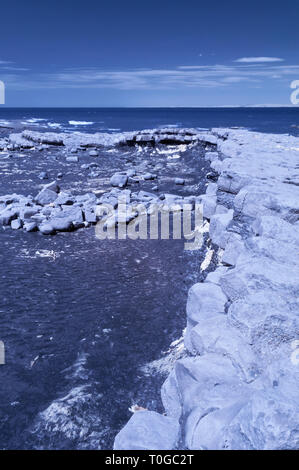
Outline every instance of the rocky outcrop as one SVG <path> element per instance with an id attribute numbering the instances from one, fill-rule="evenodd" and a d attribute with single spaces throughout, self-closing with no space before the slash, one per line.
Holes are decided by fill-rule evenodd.
<path id="1" fill-rule="evenodd" d="M 0 139 L 0 149 L 16 150 L 19 149 L 31 149 L 42 145 L 59 146 L 65 146 L 72 153 L 76 153 L 78 148 L 93 148 L 88 155 L 98 157 L 98 152 L 95 148 L 106 147 L 111 147 L 117 145 L 154 145 L 161 144 L 170 145 L 189 144 L 201 142 L 215 147 L 218 141 L 218 137 L 214 135 L 204 133 L 196 129 L 184 129 L 164 128 L 162 129 L 155 129 L 132 132 L 112 133 L 96 133 L 92 134 L 82 133 L 66 133 L 44 132 L 29 130 L 24 130 L 23 132 L 10 134 L 8 138 L 4 139 Z"/>
<path id="2" fill-rule="evenodd" d="M 219 248 L 219 267 L 207 276 L 205 282 L 194 285 L 190 290 L 187 305 L 187 327 L 184 343 L 189 356 L 178 361 L 162 388 L 162 399 L 166 414 L 180 425 L 181 440 L 177 447 L 192 449 L 299 449 L 299 409 L 298 405 L 299 361 L 295 349 L 299 343 L 299 168 L 299 139 L 291 136 L 254 133 L 243 130 L 213 129 L 210 138 L 217 146 L 217 152 L 208 152 L 206 156 L 218 178 L 215 186 L 208 186 L 206 194 L 201 197 L 206 217 L 210 219 L 210 237 Z M 138 424 L 135 415 L 115 439 L 115 449 L 119 448 L 120 436 L 127 449 L 133 449 L 136 441 L 141 448 L 151 449 L 151 442 L 145 433 L 144 441 L 140 432 L 143 415 L 139 412 Z M 173 429 L 173 422 L 168 428 L 166 423 L 165 436 Z"/>
<path id="3" fill-rule="evenodd" d="M 154 204 L 155 211 L 181 211 L 186 204 L 193 211 L 198 197 L 194 196 L 183 197 L 171 194 L 163 194 L 159 195 L 143 191 L 134 192 L 129 189 L 123 189 L 129 177 L 125 174 L 114 174 L 111 178 L 110 183 L 114 188 L 98 197 L 93 192 L 81 195 L 74 195 L 69 192 L 61 191 L 56 181 L 43 186 L 36 196 L 25 196 L 16 194 L 0 196 L 0 225 L 9 226 L 15 230 L 23 228 L 26 232 L 32 232 L 38 230 L 44 235 L 53 235 L 59 232 L 70 231 L 96 224 L 100 220 L 107 227 L 116 227 L 118 223 L 129 222 L 137 217 L 140 211 L 144 209 L 150 214 L 150 205 Z"/>

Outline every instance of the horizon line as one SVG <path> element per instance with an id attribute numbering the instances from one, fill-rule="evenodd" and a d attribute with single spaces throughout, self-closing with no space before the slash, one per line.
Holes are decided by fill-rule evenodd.
<path id="1" fill-rule="evenodd" d="M 298 106 L 291 104 L 255 104 L 253 105 L 224 105 L 216 106 L 212 105 L 202 106 L 9 106 L 3 105 L 3 109 L 210 109 L 233 108 L 299 108 Z M 1 106 L 0 111 L 1 113 Z"/>

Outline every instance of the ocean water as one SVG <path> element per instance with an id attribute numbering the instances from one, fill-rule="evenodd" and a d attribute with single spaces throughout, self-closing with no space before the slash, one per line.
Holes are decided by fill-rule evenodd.
<path id="1" fill-rule="evenodd" d="M 160 388 L 173 358 L 180 354 L 180 348 L 170 344 L 179 339 L 186 324 L 185 308 L 188 289 L 207 274 L 200 269 L 207 252 L 207 246 L 196 252 L 184 251 L 183 240 L 97 240 L 93 227 L 50 237 L 0 227 L 0 340 L 5 342 L 6 364 L 0 366 L 0 449 L 110 449 L 116 434 L 131 416 L 130 407 L 136 405 L 161 412 Z M 37 177 L 41 171 L 47 171 L 50 182 L 62 171 L 61 188 L 79 194 L 109 190 L 109 179 L 114 172 L 134 166 L 141 172 L 157 171 L 159 191 L 184 195 L 204 193 L 209 169 L 204 157 L 204 148 L 200 145 L 189 149 L 185 147 L 100 149 L 98 176 L 80 168 L 81 164 L 95 159 L 82 152 L 79 164 L 66 164 L 62 147 L 47 150 L 14 152 L 12 158 L 4 152 L 0 154 L 0 194 L 36 194 L 44 182 Z M 261 131 L 297 134 L 299 119 L 298 109 L 116 109 L 4 109 L 0 110 L 1 135 L 11 132 L 10 127 L 60 131 L 115 132 L 163 126 L 191 127 L 242 126 Z M 186 185 L 179 188 L 173 183 L 176 176 L 185 177 Z M 150 191 L 156 182 L 142 182 L 139 189 Z M 210 267 L 214 266 L 217 257 L 215 252 Z"/>
<path id="2" fill-rule="evenodd" d="M 294 135 L 299 135 L 299 107 L 287 108 L 32 108 L 0 108 L 0 121 L 18 121 L 21 126 L 29 124 L 33 127 L 40 126 L 45 129 L 56 131 L 62 130 L 71 131 L 77 130 L 91 132 L 106 132 L 138 130 L 163 126 L 188 127 L 198 127 L 202 128 L 240 126 L 257 131 L 275 133 L 288 133 Z"/>

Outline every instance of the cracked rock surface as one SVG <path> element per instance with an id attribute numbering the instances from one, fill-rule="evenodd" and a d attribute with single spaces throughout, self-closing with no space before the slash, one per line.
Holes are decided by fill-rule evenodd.
<path id="1" fill-rule="evenodd" d="M 190 289 L 187 305 L 187 327 L 184 343 L 189 356 L 178 360 L 162 388 L 162 398 L 166 415 L 176 420 L 180 427 L 180 442 L 171 448 L 206 449 L 299 449 L 299 408 L 298 403 L 299 365 L 293 350 L 299 337 L 299 154 L 299 139 L 288 135 L 261 134 L 244 130 L 212 129 L 210 135 L 217 146 L 217 152 L 207 152 L 206 158 L 218 175 L 216 192 L 208 187 L 207 194 L 210 199 L 216 194 L 215 207 L 210 201 L 205 216 L 210 219 L 210 238 L 223 250 L 218 269 L 208 275 L 204 283 L 196 284 Z M 115 449 L 128 428 L 126 444 L 128 449 L 142 441 L 133 415 L 129 428 L 125 427 L 115 441 Z M 138 411 L 140 421 L 144 416 Z M 162 439 L 162 445 L 168 444 Z"/>

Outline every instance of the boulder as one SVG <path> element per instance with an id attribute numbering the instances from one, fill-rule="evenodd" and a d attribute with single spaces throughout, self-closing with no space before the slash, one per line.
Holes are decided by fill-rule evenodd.
<path id="1" fill-rule="evenodd" d="M 183 185 L 185 184 L 185 180 L 182 178 L 175 178 L 175 184 L 178 185 Z"/>
<path id="2" fill-rule="evenodd" d="M 17 219 L 12 220 L 11 224 L 11 228 L 15 230 L 17 230 L 21 228 L 22 227 L 22 223 L 20 219 L 21 218 L 17 218 Z"/>
<path id="3" fill-rule="evenodd" d="M 35 200 L 38 204 L 43 205 L 49 204 L 53 202 L 57 199 L 57 193 L 51 189 L 43 188 L 38 194 L 35 198 Z"/>
<path id="4" fill-rule="evenodd" d="M 214 284 L 210 283 L 197 283 L 191 287 L 188 294 L 187 305 L 187 317 L 193 322 L 197 323 L 205 318 L 207 318 L 214 314 L 225 313 L 225 305 L 227 301 L 227 298 L 220 287 Z"/>
<path id="5" fill-rule="evenodd" d="M 149 411 L 137 411 L 125 426 L 117 435 L 114 442 L 114 450 L 170 450 L 175 448 L 179 438 L 179 424 L 177 420 L 171 417 L 164 416 L 153 411 Z"/>
<path id="6" fill-rule="evenodd" d="M 32 205 L 34 206 L 24 206 L 20 208 L 19 215 L 22 220 L 27 219 L 35 215 L 39 212 L 41 208 L 37 205 Z"/>
<path id="7" fill-rule="evenodd" d="M 128 169 L 126 172 L 127 176 L 130 177 L 134 177 L 136 175 L 136 171 L 133 167 L 132 169 Z"/>
<path id="8" fill-rule="evenodd" d="M 42 172 L 38 175 L 39 179 L 40 179 L 44 180 L 42 179 L 48 179 L 48 175 L 47 173 L 43 171 L 44 172 Z"/>
<path id="9" fill-rule="evenodd" d="M 95 150 L 91 150 L 89 153 L 89 156 L 95 157 L 99 156 L 99 152 Z"/>
<path id="10" fill-rule="evenodd" d="M 167 415 L 177 419 L 178 420 L 180 419 L 182 412 L 182 405 L 180 397 L 179 392 L 178 384 L 176 375 L 175 370 L 172 370 L 168 377 L 165 381 L 162 386 L 161 393 L 161 397 L 163 404 L 165 410 Z"/>
<path id="11" fill-rule="evenodd" d="M 71 231 L 73 228 L 73 224 L 71 220 L 69 218 L 65 217 L 55 217 L 50 219 L 50 224 L 54 231 L 63 231 L 61 232 L 67 231 Z"/>
<path id="12" fill-rule="evenodd" d="M 55 231 L 51 223 L 47 222 L 43 222 L 38 228 L 41 233 L 45 235 L 50 235 L 55 233 Z"/>
<path id="13" fill-rule="evenodd" d="M 37 222 L 35 221 L 25 221 L 23 227 L 26 232 L 32 232 L 36 230 L 37 230 Z"/>
<path id="14" fill-rule="evenodd" d="M 60 192 L 58 196 L 55 201 L 55 205 L 72 205 L 75 201 L 75 197 L 65 192 Z"/>
<path id="15" fill-rule="evenodd" d="M 88 208 L 84 208 L 84 213 L 85 221 L 89 223 L 96 223 L 97 219 L 96 213 L 92 209 Z"/>
<path id="16" fill-rule="evenodd" d="M 215 213 L 216 208 L 217 204 L 217 199 L 216 195 L 210 195 L 206 194 L 198 197 L 198 201 L 203 207 L 203 217 L 210 219 Z"/>
<path id="17" fill-rule="evenodd" d="M 239 255 L 236 266 L 233 270 L 229 270 L 225 275 L 221 277 L 220 284 L 223 291 L 232 302 L 242 298 L 249 294 L 257 292 L 261 290 L 280 294 L 285 298 L 291 299 L 298 295 L 299 289 L 299 276 L 290 276 L 290 269 L 287 264 L 277 262 L 265 257 L 254 257 L 247 251 Z"/>
<path id="18" fill-rule="evenodd" d="M 229 237 L 229 233 L 225 230 L 233 218 L 234 211 L 232 209 L 225 213 L 216 214 L 211 217 L 210 224 L 210 228 L 209 232 L 211 238 L 215 244 L 222 248 L 225 248 L 227 242 Z"/>
<path id="19" fill-rule="evenodd" d="M 126 186 L 128 181 L 128 176 L 123 174 L 117 174 L 117 173 L 113 175 L 110 180 L 110 183 L 112 186 L 122 188 Z"/>
<path id="20" fill-rule="evenodd" d="M 3 225 L 10 225 L 10 224 L 12 220 L 17 218 L 19 214 L 20 209 L 17 205 L 17 207 L 12 207 L 8 206 L 8 207 L 1 211 L 0 214 L 0 224 Z"/>
<path id="21" fill-rule="evenodd" d="M 233 233 L 231 233 L 228 238 L 227 242 L 225 246 L 225 250 L 222 256 L 222 262 L 226 264 L 231 266 L 235 266 L 238 258 L 241 254 L 245 252 L 246 249 L 243 240 L 242 242 L 242 238 L 239 234 Z"/>
<path id="22" fill-rule="evenodd" d="M 146 180 L 152 180 L 156 178 L 156 175 L 154 175 L 150 173 L 147 173 L 143 175 L 143 179 Z"/>
<path id="23" fill-rule="evenodd" d="M 261 372 L 257 359 L 252 349 L 237 329 L 233 328 L 228 322 L 227 315 L 217 314 L 198 323 L 190 332 L 190 337 L 193 348 L 198 354 L 202 355 L 208 353 L 216 353 L 228 357 L 239 372 L 244 381 L 251 382 L 256 379 Z"/>
<path id="24" fill-rule="evenodd" d="M 297 401 L 290 400 L 287 396 L 274 389 L 269 389 L 256 392 L 244 405 L 226 427 L 219 439 L 222 448 L 234 450 L 277 450 L 298 449 L 299 437 L 299 414 Z"/>

